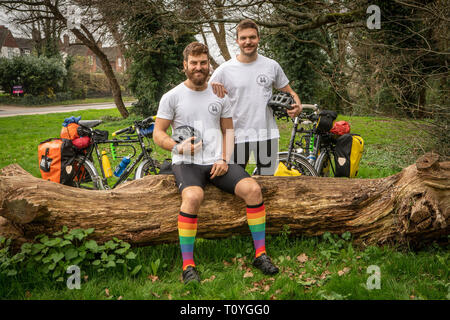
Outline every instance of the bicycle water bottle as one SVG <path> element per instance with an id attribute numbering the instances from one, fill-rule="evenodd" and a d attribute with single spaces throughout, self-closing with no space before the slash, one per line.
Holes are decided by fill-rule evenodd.
<path id="1" fill-rule="evenodd" d="M 316 160 L 316 159 L 314 151 L 315 151 L 314 148 L 315 140 L 314 133 L 311 137 L 311 139 L 309 141 L 309 153 L 307 157 L 308 160 L 313 166 Z"/>
<path id="2" fill-rule="evenodd" d="M 120 177 L 127 166 L 130 162 L 131 161 L 131 157 L 129 156 L 125 156 L 120 163 L 115 169 L 114 174 L 116 177 Z"/>
<path id="3" fill-rule="evenodd" d="M 103 170 L 104 170 L 105 176 L 107 178 L 111 177 L 113 174 L 113 173 L 110 162 L 106 154 L 106 151 L 102 151 L 102 158 L 101 158 Z"/>

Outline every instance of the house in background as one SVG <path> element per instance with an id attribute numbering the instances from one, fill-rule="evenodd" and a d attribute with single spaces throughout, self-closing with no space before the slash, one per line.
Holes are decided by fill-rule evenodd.
<path id="1" fill-rule="evenodd" d="M 103 71 L 100 60 L 98 58 L 88 47 L 83 44 L 78 42 L 74 43 L 69 43 L 69 36 L 64 34 L 63 40 L 60 44 L 60 51 L 63 57 L 71 56 L 75 56 L 84 57 L 87 62 L 87 69 L 86 71 L 94 73 Z M 99 47 L 106 55 L 111 65 L 113 70 L 120 73 L 125 71 L 126 69 L 123 56 L 117 46 L 113 47 L 103 47 L 101 42 L 99 43 Z"/>
<path id="2" fill-rule="evenodd" d="M 18 45 L 16 40 L 10 30 L 6 27 L 2 25 L 0 25 L 0 57 L 13 58 L 14 56 L 18 56 L 21 55 L 21 51 L 19 45 Z"/>
<path id="3" fill-rule="evenodd" d="M 31 39 L 22 38 L 18 38 L 16 37 L 15 39 L 18 46 L 20 50 L 21 55 L 29 55 L 31 54 L 33 50 L 35 45 L 35 41 Z"/>
<path id="4" fill-rule="evenodd" d="M 15 56 L 28 55 L 32 53 L 35 45 L 35 41 L 31 39 L 21 38 L 15 37 L 7 27 L 0 25 L 0 57 L 11 58 Z M 85 71 L 92 73 L 98 72 L 102 72 L 101 62 L 96 56 L 88 47 L 81 43 L 69 43 L 69 36 L 64 34 L 63 39 L 59 44 L 59 49 L 63 58 L 65 58 L 69 55 L 82 57 L 86 59 L 86 64 Z M 114 71 L 120 73 L 126 71 L 125 60 L 118 46 L 110 47 L 104 47 L 99 42 L 99 46 L 106 55 Z"/>

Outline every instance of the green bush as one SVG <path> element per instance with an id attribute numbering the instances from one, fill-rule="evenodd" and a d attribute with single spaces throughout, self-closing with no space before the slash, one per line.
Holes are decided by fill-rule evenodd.
<path id="1" fill-rule="evenodd" d="M 0 58 L 0 87 L 7 93 L 12 93 L 13 86 L 18 85 L 22 85 L 24 89 L 24 93 L 36 96 L 42 95 L 50 97 L 54 96 L 56 92 L 62 91 L 63 86 L 67 71 L 62 61 L 57 58 L 47 58 L 43 56 L 39 57 L 30 55 L 28 56 L 20 56 L 10 59 L 4 58 Z"/>
<path id="2" fill-rule="evenodd" d="M 0 236 L 0 275 L 7 276 L 14 276 L 20 273 L 27 272 L 38 272 L 58 281 L 62 281 L 68 267 L 74 265 L 78 266 L 82 270 L 92 268 L 98 272 L 103 272 L 121 266 L 124 272 L 133 275 L 137 274 L 140 270 L 142 266 L 138 265 L 133 268 L 127 264 L 136 258 L 136 254 L 130 250 L 130 244 L 116 238 L 106 242 L 102 245 L 97 244 L 96 240 L 88 240 L 87 237 L 93 233 L 94 229 L 74 229 L 69 231 L 67 227 L 64 226 L 61 231 L 53 234 L 53 238 L 46 235 L 40 235 L 36 237 L 34 243 L 24 243 L 21 247 L 21 251 L 12 256 L 10 253 L 10 248 L 11 240 Z"/>

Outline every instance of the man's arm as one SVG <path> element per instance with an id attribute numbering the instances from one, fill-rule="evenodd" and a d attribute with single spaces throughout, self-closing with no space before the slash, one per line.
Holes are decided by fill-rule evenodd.
<path id="1" fill-rule="evenodd" d="M 228 164 L 231 158 L 234 148 L 234 131 L 232 118 L 221 118 L 220 122 L 222 134 L 222 158 L 215 162 L 210 172 L 211 176 L 211 179 L 217 176 L 224 175 L 228 170 Z"/>
<path id="2" fill-rule="evenodd" d="M 279 89 L 279 90 L 283 92 L 290 93 L 293 97 L 295 102 L 296 103 L 292 104 L 293 109 L 289 110 L 287 110 L 288 115 L 292 118 L 294 118 L 300 114 L 302 110 L 302 105 L 299 97 L 290 86 L 289 84 L 284 87 Z"/>
<path id="3" fill-rule="evenodd" d="M 196 144 L 192 144 L 191 141 L 195 139 L 195 137 L 188 139 L 178 144 L 167 134 L 167 130 L 171 124 L 173 120 L 169 120 L 160 118 L 156 118 L 154 131 L 153 134 L 153 138 L 156 144 L 162 148 L 166 150 L 172 151 L 175 145 L 177 145 L 177 150 L 178 154 L 193 154 L 201 148 L 202 143 L 201 141 Z"/>
<path id="4" fill-rule="evenodd" d="M 162 148 L 166 150 L 172 150 L 176 143 L 167 133 L 167 129 L 168 129 L 172 122 L 172 120 L 169 120 L 160 118 L 156 118 L 154 131 L 153 134 L 153 138 L 155 143 Z"/>
<path id="5" fill-rule="evenodd" d="M 223 145 L 222 158 L 226 160 L 228 164 L 229 162 L 232 154 L 234 150 L 234 130 L 232 118 L 228 118 L 221 118 L 220 120 L 221 128 L 223 139 Z"/>

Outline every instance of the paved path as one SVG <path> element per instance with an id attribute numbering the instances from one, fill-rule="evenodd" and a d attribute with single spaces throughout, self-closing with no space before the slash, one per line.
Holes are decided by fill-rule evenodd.
<path id="1" fill-rule="evenodd" d="M 117 108 L 113 102 L 107 103 L 100 103 L 82 104 L 62 106 L 34 107 L 26 107 L 10 106 L 0 105 L 0 117 L 8 117 L 22 115 L 42 114 L 53 113 L 71 112 L 74 111 L 90 109 L 106 109 Z M 126 107 L 130 106 L 132 102 L 125 102 Z"/>

